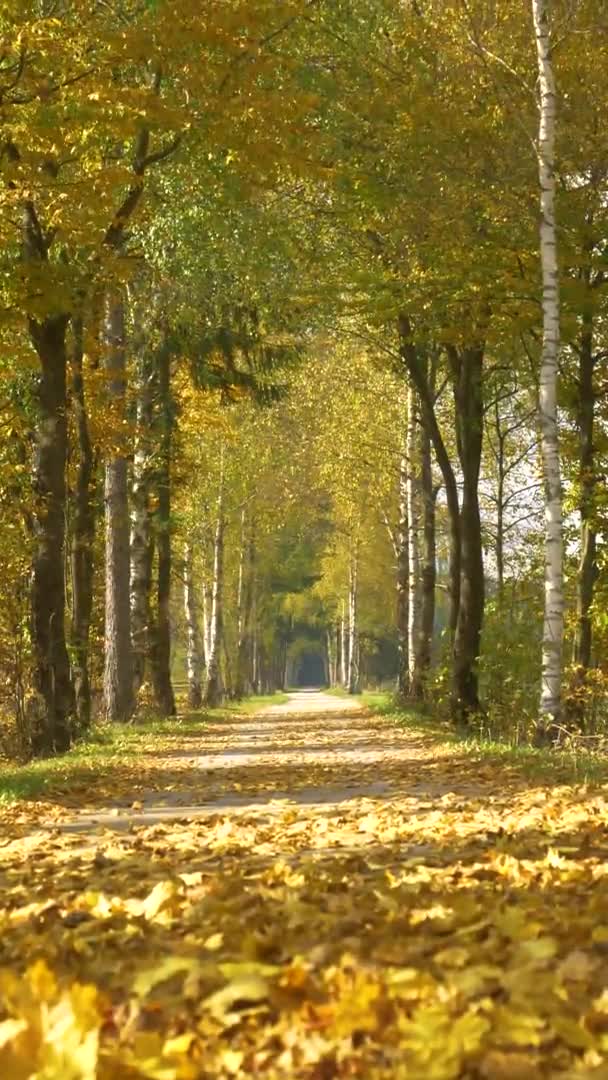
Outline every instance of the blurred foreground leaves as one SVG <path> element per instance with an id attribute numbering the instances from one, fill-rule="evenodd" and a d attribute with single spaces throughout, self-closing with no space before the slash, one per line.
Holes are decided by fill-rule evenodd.
<path id="1" fill-rule="evenodd" d="M 92 827 L 81 833 L 42 829 L 7 811 L 1 859 L 0 964 L 0 1076 L 9 1080 L 189 1080 L 238 1077 L 443 1080 L 464 1076 L 484 1080 L 532 1080 L 536 1077 L 608 1078 L 608 806 L 600 790 L 524 783 L 506 769 L 481 763 L 453 749 L 443 752 L 406 733 L 398 737 L 409 751 L 392 775 L 393 788 L 384 799 L 364 797 L 307 800 L 220 809 L 203 817 L 154 821 L 123 831 Z M 224 793 L 242 792 L 244 774 L 237 766 L 223 775 Z M 294 780 L 285 764 L 284 787 Z"/>

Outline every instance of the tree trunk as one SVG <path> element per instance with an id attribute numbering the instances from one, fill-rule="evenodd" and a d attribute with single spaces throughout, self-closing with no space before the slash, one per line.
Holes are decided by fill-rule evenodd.
<path id="1" fill-rule="evenodd" d="M 597 574 L 597 564 L 596 560 L 597 536 L 594 522 L 596 475 L 594 456 L 594 416 L 596 393 L 594 384 L 593 317 L 592 311 L 589 306 L 583 315 L 583 325 L 580 345 L 577 414 L 576 418 L 579 438 L 579 480 L 580 544 L 581 552 L 577 583 L 577 616 L 573 654 L 573 661 L 583 679 L 592 662 L 592 626 L 590 614 Z"/>
<path id="2" fill-rule="evenodd" d="M 453 718 L 458 723 L 467 723 L 471 715 L 479 711 L 478 667 L 485 592 L 481 522 L 478 488 L 483 440 L 483 408 L 482 375 L 484 348 L 480 346 L 457 350 L 454 346 L 448 349 L 453 380 L 457 442 L 462 475 L 461 538 L 461 578 L 459 611 L 454 644 L 453 697 L 452 706 Z"/>
<path id="3" fill-rule="evenodd" d="M 349 574 L 349 599 L 348 622 L 348 657 L 347 682 L 349 695 L 359 693 L 359 664 L 358 641 L 358 556 L 356 552 L 351 558 Z"/>
<path id="4" fill-rule="evenodd" d="M 212 588 L 205 576 L 203 581 L 202 594 L 203 634 L 202 642 L 205 667 L 208 668 L 208 665 L 211 648 Z"/>
<path id="5" fill-rule="evenodd" d="M 202 701 L 202 685 L 201 674 L 203 666 L 200 635 L 194 578 L 193 549 L 191 543 L 186 543 L 184 557 L 184 610 L 187 632 L 187 654 L 188 704 L 190 708 L 195 709 L 200 708 Z"/>
<path id="6" fill-rule="evenodd" d="M 431 456 L 431 443 L 427 432 L 422 427 L 420 442 L 421 468 L 421 482 L 423 505 L 423 526 L 422 531 L 423 539 L 421 577 L 421 588 L 422 592 L 421 605 L 420 654 L 419 663 L 423 695 L 424 694 L 432 660 L 434 624 L 435 620 L 436 564 L 436 504 L 437 490 L 433 484 Z"/>
<path id="7" fill-rule="evenodd" d="M 499 403 L 497 398 L 495 405 L 495 416 L 494 421 L 496 440 L 497 494 L 496 538 L 495 551 L 497 574 L 497 587 L 498 601 L 501 606 L 504 596 L 504 522 L 505 500 L 505 442 L 506 436 L 501 426 Z"/>
<path id="8" fill-rule="evenodd" d="M 417 473 L 418 465 L 418 422 L 416 392 L 411 382 L 408 391 L 407 442 L 406 450 L 407 462 L 407 503 L 408 539 L 408 696 L 414 700 L 422 696 L 422 683 L 420 667 L 421 627 L 421 591 L 419 545 L 419 482 Z"/>
<path id="9" fill-rule="evenodd" d="M 83 379 L 83 327 L 81 318 L 74 318 L 73 323 L 73 335 L 71 395 L 78 450 L 78 460 L 73 497 L 73 521 L 71 543 L 72 613 L 70 633 L 76 712 L 79 731 L 87 731 L 91 721 L 91 698 L 89 674 L 89 641 L 93 599 L 94 561 L 93 549 L 96 523 L 94 455 L 90 437 Z"/>
<path id="10" fill-rule="evenodd" d="M 158 376 L 158 416 L 157 467 L 155 471 L 156 509 L 154 521 L 157 552 L 157 605 L 156 616 L 153 622 L 153 637 L 150 657 L 155 700 L 161 715 L 166 717 L 175 715 L 176 709 L 171 677 L 171 634 L 170 611 L 171 577 L 171 456 L 173 420 L 170 381 L 171 352 L 165 341 L 158 351 L 156 357 Z"/>
<path id="11" fill-rule="evenodd" d="M 460 509 L 457 481 L 435 412 L 434 392 L 429 376 L 428 368 L 413 342 L 410 321 L 406 314 L 401 314 L 398 321 L 400 338 L 400 353 L 407 371 L 419 395 L 422 425 L 432 444 L 438 466 L 441 473 L 446 495 L 450 529 L 449 578 L 450 611 L 449 624 L 453 639 L 456 631 L 460 601 L 461 561 Z"/>
<path id="12" fill-rule="evenodd" d="M 37 728 L 31 732 L 32 753 L 40 755 L 66 751 L 71 746 L 74 711 L 74 698 L 65 633 L 65 530 L 67 438 L 66 397 L 66 337 L 68 316 L 59 315 L 39 322 L 30 319 L 30 334 L 40 362 L 39 397 L 39 416 L 34 464 L 34 487 L 36 502 L 33 521 L 35 541 L 32 580 L 32 642 L 34 662 L 34 687 L 45 703 Z"/>
<path id="13" fill-rule="evenodd" d="M 409 689 L 409 659 L 408 638 L 409 616 L 409 573 L 408 524 L 408 470 L 407 455 L 401 458 L 399 473 L 399 519 L 396 540 L 397 629 L 399 658 L 398 681 L 398 696 L 403 702 L 407 698 Z"/>
<path id="14" fill-rule="evenodd" d="M 252 678 L 251 668 L 253 597 L 253 590 L 255 571 L 255 529 L 253 517 L 247 523 L 247 515 L 243 510 L 241 549 L 239 567 L 239 582 L 237 604 L 237 669 L 235 689 L 235 695 L 239 699 L 251 692 Z"/>
<path id="15" fill-rule="evenodd" d="M 223 587 L 225 519 L 224 514 L 224 477 L 222 463 L 217 509 L 217 515 L 214 545 L 214 553 L 209 650 L 207 661 L 207 681 L 204 697 L 204 704 L 208 707 L 215 707 L 221 704 L 222 694 L 220 659 L 223 634 Z"/>
<path id="16" fill-rule="evenodd" d="M 106 567 L 104 700 L 105 715 L 111 722 L 126 722 L 132 715 L 134 706 L 132 653 L 130 629 L 130 557 L 127 459 L 125 450 L 119 447 L 112 450 L 105 467 Z M 122 423 L 125 415 L 126 377 L 126 357 L 123 297 L 118 293 L 107 295 L 105 327 L 106 366 L 109 376 L 108 395 L 114 406 L 117 423 Z"/>
<path id="17" fill-rule="evenodd" d="M 325 645 L 325 649 L 327 676 L 328 687 L 333 688 L 335 684 L 335 643 L 331 628 L 326 629 Z"/>
<path id="18" fill-rule="evenodd" d="M 347 690 L 348 686 L 349 656 L 349 644 L 344 599 L 342 603 L 340 623 L 341 653 L 341 667 L 340 674 L 342 687 Z"/>
<path id="19" fill-rule="evenodd" d="M 152 533 L 152 518 L 150 501 L 153 471 L 152 459 L 154 452 L 153 421 L 153 407 L 156 377 L 156 373 L 151 354 L 142 347 L 138 360 L 136 417 L 137 429 L 133 468 L 131 512 L 130 589 L 131 627 L 134 691 L 136 696 L 146 677 L 146 667 L 150 650 L 150 625 L 151 615 L 150 602 L 154 545 Z"/>
<path id="20" fill-rule="evenodd" d="M 557 256 L 557 234 L 555 216 L 555 154 L 556 90 L 551 55 L 551 40 L 547 0 L 531 0 L 538 61 L 540 97 L 540 117 L 538 143 L 538 157 L 541 219 L 540 224 L 540 246 L 542 273 L 543 336 L 539 393 L 539 423 L 545 494 L 545 598 L 542 657 L 542 678 L 539 715 L 538 742 L 554 739 L 562 712 L 561 694 L 564 617 L 561 473 L 558 436 L 557 391 L 560 327 L 559 275 Z"/>

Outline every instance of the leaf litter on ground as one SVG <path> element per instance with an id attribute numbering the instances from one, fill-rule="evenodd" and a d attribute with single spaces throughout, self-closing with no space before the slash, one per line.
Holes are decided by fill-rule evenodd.
<path id="1" fill-rule="evenodd" d="M 13 1080 L 189 1080 L 240 1077 L 387 1080 L 449 1080 L 460 1077 L 521 1080 L 547 1076 L 608 1078 L 608 807 L 602 789 L 532 783 L 515 770 L 484 762 L 411 729 L 397 729 L 385 718 L 336 714 L 236 719 L 201 737 L 157 743 L 137 762 L 109 762 L 97 781 L 90 775 L 83 804 L 106 824 L 73 832 L 75 792 L 47 791 L 44 802 L 4 808 L 0 958 L 0 1076 Z M 108 823 L 109 791 L 123 814 L 137 801 L 150 820 L 120 831 Z M 154 810 L 161 797 L 184 807 L 184 818 L 157 821 Z M 381 779 L 388 785 L 383 795 L 369 794 Z"/>

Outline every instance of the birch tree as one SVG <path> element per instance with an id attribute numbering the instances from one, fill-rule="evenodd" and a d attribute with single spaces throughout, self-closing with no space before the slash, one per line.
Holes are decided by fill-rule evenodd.
<path id="1" fill-rule="evenodd" d="M 555 168 L 556 91 L 551 51 L 551 37 L 548 0 L 531 0 L 539 74 L 539 126 L 537 147 L 540 191 L 540 248 L 542 275 L 543 336 L 539 391 L 539 427 L 545 491 L 545 598 L 542 657 L 542 677 L 538 739 L 544 741 L 551 737 L 561 716 L 561 691 L 564 615 L 561 477 L 558 434 L 557 389 L 560 334 L 560 311 L 555 204 L 556 189 Z"/>
<path id="2" fill-rule="evenodd" d="M 224 611 L 223 607 L 224 595 L 224 555 L 225 533 L 225 486 L 223 451 L 222 449 L 214 547 L 212 598 L 209 650 L 207 656 L 207 681 L 204 697 L 204 704 L 209 707 L 217 706 L 222 700 L 221 653 L 223 638 Z"/>
<path id="3" fill-rule="evenodd" d="M 188 686 L 188 701 L 189 707 L 196 709 L 202 705 L 202 693 L 201 674 L 203 667 L 203 662 L 195 583 L 193 546 L 191 542 L 187 540 L 184 551 L 184 610 L 187 634 L 187 645 L 186 662 Z"/>
<path id="4" fill-rule="evenodd" d="M 418 449 L 417 445 L 418 423 L 416 393 L 412 384 L 408 387 L 407 412 L 407 444 L 406 448 L 407 466 L 406 488 L 407 496 L 408 557 L 409 561 L 408 576 L 408 694 L 412 697 L 420 697 L 422 689 L 420 671 L 421 592 L 419 537 L 419 496 L 417 471 Z"/>

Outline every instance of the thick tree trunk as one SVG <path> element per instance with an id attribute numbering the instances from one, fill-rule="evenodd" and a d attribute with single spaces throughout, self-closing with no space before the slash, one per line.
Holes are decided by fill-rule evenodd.
<path id="1" fill-rule="evenodd" d="M 470 716 L 480 709 L 478 686 L 478 663 L 483 620 L 485 591 L 481 523 L 478 488 L 483 440 L 483 408 L 482 375 L 484 348 L 480 346 L 463 349 L 450 348 L 449 353 L 453 382 L 458 450 L 462 474 L 461 536 L 461 576 L 460 601 L 454 646 L 453 699 L 452 705 L 453 717 L 457 723 L 467 723 Z"/>
<path id="2" fill-rule="evenodd" d="M 34 688 L 44 701 L 43 714 L 37 718 L 37 727 L 30 733 L 33 753 L 39 755 L 66 751 L 71 744 L 74 713 L 74 697 L 65 634 L 65 535 L 67 428 L 66 405 L 66 336 L 68 319 L 65 315 L 38 321 L 30 320 L 30 334 L 40 361 L 39 414 L 34 465 L 34 487 L 36 503 L 33 521 L 35 541 L 32 580 L 32 642 L 34 661 Z"/>
<path id="3" fill-rule="evenodd" d="M 423 504 L 423 526 L 422 531 L 423 541 L 421 567 L 421 588 L 422 592 L 421 605 L 420 655 L 419 661 L 422 690 L 424 694 L 432 661 L 433 639 L 435 615 L 436 568 L 436 504 L 437 490 L 433 484 L 430 437 L 423 427 L 421 431 L 420 449 L 421 461 L 421 484 Z"/>
<path id="4" fill-rule="evenodd" d="M 559 274 L 557 256 L 557 235 L 555 215 L 555 198 L 556 190 L 555 167 L 556 90 L 552 63 L 548 0 L 531 0 L 539 70 L 540 114 L 538 149 L 541 218 L 540 225 L 540 245 L 542 272 L 543 335 L 539 395 L 539 423 L 545 494 L 545 599 L 542 660 L 542 681 L 540 698 L 538 742 L 554 738 L 562 710 L 561 692 L 564 619 L 562 505 L 557 406 L 557 390 L 560 330 Z"/>
<path id="5" fill-rule="evenodd" d="M 406 452 L 407 460 L 407 501 L 408 537 L 408 696 L 414 700 L 422 696 L 422 680 L 420 666 L 421 628 L 421 590 L 419 544 L 419 511 L 420 499 L 418 469 L 418 415 L 415 389 L 411 383 L 408 392 L 407 440 Z"/>
<path id="6" fill-rule="evenodd" d="M 203 663 L 194 577 L 193 550 L 191 543 L 186 543 L 184 555 L 184 610 L 187 632 L 187 653 L 186 657 L 188 688 L 188 707 L 195 709 L 200 708 L 202 701 L 202 682 L 201 675 L 203 668 Z"/>
<path id="7" fill-rule="evenodd" d="M 171 576 L 171 479 L 172 407 L 170 381 L 171 352 L 164 342 L 156 356 L 158 375 L 158 425 L 157 466 L 155 473 L 156 512 L 154 520 L 157 554 L 157 609 L 153 625 L 152 648 L 150 652 L 152 679 L 156 704 L 161 714 L 166 717 L 175 715 L 176 709 L 171 677 L 171 634 L 170 611 Z"/>
<path id="8" fill-rule="evenodd" d="M 129 591 L 130 577 L 129 513 L 128 500 L 128 476 L 126 452 L 120 446 L 112 451 L 105 468 L 106 568 L 105 626 L 104 711 L 111 722 L 126 722 L 132 716 L 134 705 Z M 109 376 L 108 395 L 114 406 L 117 422 L 122 422 L 125 412 L 126 382 L 126 359 L 124 313 L 124 303 L 121 294 L 110 294 L 106 299 L 105 341 L 106 349 L 106 366 Z"/>
<path id="9" fill-rule="evenodd" d="M 222 467 L 218 499 L 214 549 L 212 592 L 212 608 L 211 612 L 209 650 L 207 661 L 207 680 L 204 697 L 204 704 L 208 707 L 215 707 L 221 704 L 222 696 L 221 669 L 221 648 L 223 637 L 223 595 L 225 519 L 224 510 L 224 480 Z"/>
<path id="10" fill-rule="evenodd" d="M 579 444 L 579 482 L 580 554 L 576 592 L 576 621 L 573 648 L 573 681 L 570 714 L 582 730 L 585 724 L 587 675 L 592 665 L 592 646 L 593 640 L 591 612 L 598 570 L 597 561 L 596 496 L 597 473 L 594 455 L 594 433 L 595 407 L 597 396 L 594 380 L 595 358 L 593 348 L 593 311 L 589 294 L 590 276 L 586 269 L 585 278 L 587 301 L 583 316 L 579 355 L 578 394 L 576 420 Z"/>
<path id="11" fill-rule="evenodd" d="M 358 637 L 358 554 L 356 551 L 351 558 L 349 573 L 349 597 L 348 620 L 348 662 L 347 675 L 348 693 L 353 694 L 359 693 L 359 660 Z"/>
<path id="12" fill-rule="evenodd" d="M 438 467 L 441 473 L 445 491 L 449 518 L 449 539 L 450 545 L 449 562 L 450 628 L 453 638 L 456 630 L 460 600 L 461 560 L 460 509 L 457 481 L 435 412 L 435 407 L 433 387 L 429 377 L 428 366 L 412 341 L 412 332 L 409 318 L 403 314 L 399 317 L 400 353 L 407 371 L 419 395 L 422 425 L 432 443 Z"/>
<path id="13" fill-rule="evenodd" d="M 78 451 L 78 461 L 72 500 L 73 514 L 71 553 L 72 613 L 70 635 L 76 711 L 79 731 L 87 731 L 91 721 L 91 698 L 89 674 L 89 641 L 93 599 L 94 561 L 93 549 L 95 534 L 96 517 L 94 472 L 95 464 L 89 429 L 83 378 L 83 327 L 80 317 L 73 320 L 73 347 L 71 359 L 71 395 Z"/>
<path id="14" fill-rule="evenodd" d="M 146 667 L 150 650 L 152 568 L 154 545 L 152 530 L 151 494 L 153 471 L 152 459 L 154 452 L 153 421 L 153 408 L 156 379 L 156 373 L 151 354 L 142 349 L 138 358 L 136 415 L 137 429 L 133 468 L 131 500 L 130 598 L 134 691 L 136 696 L 146 677 Z"/>

